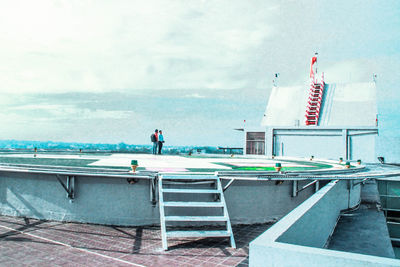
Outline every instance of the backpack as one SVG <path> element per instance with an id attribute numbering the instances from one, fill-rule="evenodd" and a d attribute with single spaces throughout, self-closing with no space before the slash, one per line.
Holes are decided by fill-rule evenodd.
<path id="1" fill-rule="evenodd" d="M 156 142 L 156 137 L 154 133 L 151 135 L 151 142 Z"/>

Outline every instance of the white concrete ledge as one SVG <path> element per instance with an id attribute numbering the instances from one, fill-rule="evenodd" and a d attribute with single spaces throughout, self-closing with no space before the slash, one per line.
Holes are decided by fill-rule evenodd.
<path id="1" fill-rule="evenodd" d="M 354 186 L 349 186 L 349 182 L 335 180 L 328 184 L 284 217 L 256 239 L 250 243 L 249 252 L 249 262 L 250 266 L 361 266 L 400 266 L 400 260 L 339 251 L 329 250 L 323 248 L 334 229 L 336 222 L 341 210 L 354 206 L 360 201 L 360 185 Z"/>

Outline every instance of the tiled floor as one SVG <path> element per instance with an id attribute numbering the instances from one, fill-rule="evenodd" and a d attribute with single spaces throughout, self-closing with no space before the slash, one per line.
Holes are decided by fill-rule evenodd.
<path id="1" fill-rule="evenodd" d="M 237 250 L 229 247 L 229 242 L 227 238 L 187 239 L 169 240 L 169 251 L 163 251 L 161 247 L 161 240 L 159 227 L 120 227 L 58 222 L 0 216 L 0 266 L 109 266 L 244 266 L 248 265 L 248 243 L 272 225 L 270 224 L 247 225 L 233 226 L 237 246 Z"/>

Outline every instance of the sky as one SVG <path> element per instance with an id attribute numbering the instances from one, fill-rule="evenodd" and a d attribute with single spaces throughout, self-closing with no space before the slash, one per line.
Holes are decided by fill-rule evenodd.
<path id="1" fill-rule="evenodd" d="M 197 1 L 171 0 L 167 1 L 99 0 L 59 0 L 15 1 L 0 0 L 0 139 L 76 142 L 150 144 L 150 134 L 157 128 L 163 130 L 167 145 L 188 145 L 243 146 L 243 133 L 232 129 L 243 127 L 246 119 L 246 128 L 259 126 L 267 103 L 274 73 L 280 73 L 279 84 L 283 86 L 307 84 L 310 59 L 317 50 L 319 56 L 318 69 L 324 71 L 327 82 L 369 82 L 377 73 L 378 107 L 382 135 L 392 138 L 400 137 L 400 117 L 398 111 L 400 96 L 400 1 L 267 1 L 263 0 Z"/>

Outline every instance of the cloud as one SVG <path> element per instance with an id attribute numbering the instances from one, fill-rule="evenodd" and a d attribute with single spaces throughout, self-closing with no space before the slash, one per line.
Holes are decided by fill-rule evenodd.
<path id="1" fill-rule="evenodd" d="M 116 120 L 123 119 L 127 119 L 135 115 L 133 111 L 109 110 L 99 109 L 79 108 L 73 105 L 51 104 L 30 104 L 9 108 L 8 111 L 15 114 L 14 120 L 23 117 L 22 114 L 28 118 L 30 117 L 35 120 L 50 121 L 58 121 L 69 120 L 73 119 L 75 121 L 83 120 L 102 119 L 112 119 Z"/>
<path id="2" fill-rule="evenodd" d="M 207 98 L 203 95 L 201 95 L 197 93 L 193 93 L 195 94 L 188 94 L 183 97 L 187 98 Z"/>
<path id="3" fill-rule="evenodd" d="M 248 56 L 267 38 L 271 38 L 274 30 L 269 24 L 273 11 L 268 8 L 269 4 L 259 1 L 260 6 L 244 4 L 240 1 L 228 2 L 144 1 L 98 1 L 94 4 L 90 1 L 44 1 L 35 2 L 16 0 L 3 5 L 0 14 L 0 54 L 2 61 L 0 68 L 0 92 L 31 93 L 92 92 L 124 91 L 137 89 L 225 88 L 239 88 L 245 85 L 244 78 L 234 79 L 228 74 L 240 71 L 240 65 L 248 63 Z M 242 16 L 243 11 L 253 16 Z M 261 5 L 267 7 L 260 13 Z"/>
<path id="4" fill-rule="evenodd" d="M 96 141 L 130 141 L 136 143 L 149 142 L 147 133 L 161 127 L 168 133 L 171 142 L 192 144 L 194 135 L 207 132 L 207 136 L 201 136 L 201 143 L 228 143 L 226 131 L 246 119 L 247 123 L 257 125 L 264 111 L 274 73 L 280 73 L 279 85 L 298 85 L 308 80 L 309 60 L 316 50 L 320 53 L 319 69 L 326 72 L 326 79 L 330 82 L 370 81 L 373 73 L 378 73 L 378 101 L 383 104 L 388 98 L 398 100 L 399 68 L 399 4 L 375 2 L 363 5 L 356 1 L 272 1 L 256 0 L 208 1 L 162 0 L 156 1 L 118 0 L 42 0 L 38 1 L 16 0 L 3 2 L 0 11 L 0 104 L 2 108 L 0 119 L 4 126 L 0 137 L 5 138 L 42 139 Z M 396 114 L 395 105 L 389 112 Z"/>
<path id="5" fill-rule="evenodd" d="M 388 93 L 392 91 L 393 95 L 389 97 L 400 96 L 393 87 L 399 83 L 400 83 L 400 75 L 394 75 L 393 70 L 399 69 L 400 65 L 399 61 L 400 59 L 400 54 L 396 55 L 386 56 L 377 56 L 373 58 L 362 58 L 345 60 L 332 62 L 332 61 L 323 62 L 319 68 L 319 70 L 325 72 L 325 78 L 328 83 L 334 83 L 371 82 L 373 81 L 373 75 L 377 74 L 377 86 L 380 87 L 380 94 L 387 92 Z"/>

